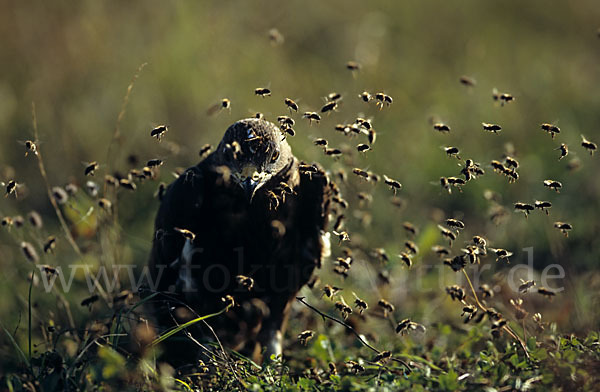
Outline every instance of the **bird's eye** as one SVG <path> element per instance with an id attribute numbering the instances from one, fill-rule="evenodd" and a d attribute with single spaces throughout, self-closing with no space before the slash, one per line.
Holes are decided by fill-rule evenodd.
<path id="1" fill-rule="evenodd" d="M 273 154 L 271 158 L 271 162 L 273 163 L 274 162 L 278 159 L 279 155 L 279 151 L 276 150 Z"/>

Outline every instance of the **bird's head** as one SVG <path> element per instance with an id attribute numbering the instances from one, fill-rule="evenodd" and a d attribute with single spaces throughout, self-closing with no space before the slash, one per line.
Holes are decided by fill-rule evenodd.
<path id="1" fill-rule="evenodd" d="M 231 179 L 243 189 L 249 200 L 253 198 L 257 191 L 277 175 L 287 169 L 293 160 L 291 149 L 278 127 L 272 123 L 261 119 L 250 118 L 236 122 L 228 128 L 216 152 L 219 162 L 231 169 Z"/>

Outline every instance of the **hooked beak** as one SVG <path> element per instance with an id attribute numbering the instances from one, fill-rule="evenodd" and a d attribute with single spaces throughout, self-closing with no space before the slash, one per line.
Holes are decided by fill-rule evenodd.
<path id="1" fill-rule="evenodd" d="M 250 165 L 245 167 L 242 171 L 237 177 L 237 181 L 244 191 L 248 202 L 251 202 L 256 192 L 264 183 L 265 177 L 265 173 L 259 173 L 256 167 Z"/>
<path id="2" fill-rule="evenodd" d="M 248 201 L 251 202 L 260 183 L 258 181 L 252 180 L 252 177 L 248 177 L 240 183 L 243 189 Z"/>

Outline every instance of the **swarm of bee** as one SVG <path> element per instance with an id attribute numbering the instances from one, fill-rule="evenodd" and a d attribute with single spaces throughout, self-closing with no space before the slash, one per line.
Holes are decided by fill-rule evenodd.
<path id="1" fill-rule="evenodd" d="M 320 283 L 317 276 L 309 282 L 309 288 L 321 293 L 320 297 L 342 324 L 348 327 L 369 317 L 385 318 L 400 339 L 412 332 L 427 333 L 425 326 L 406 317 L 397 323 L 395 316 L 402 310 L 396 308 L 393 297 L 374 299 L 353 293 L 354 301 L 348 304 L 344 298 L 344 286 L 368 259 L 377 261 L 377 284 L 385 288 L 393 282 L 392 268 L 399 264 L 407 275 L 427 257 L 434 256 L 438 264 L 468 278 L 467 267 L 491 260 L 504 264 L 509 263 L 514 253 L 487 239 L 482 235 L 466 236 L 472 221 L 469 216 L 436 219 L 431 226 L 438 244 L 423 246 L 420 228 L 408 220 L 401 224 L 405 238 L 398 242 L 402 250 L 388 253 L 381 245 L 367 244 L 364 234 L 352 231 L 357 227 L 367 227 L 375 219 L 368 210 L 378 199 L 377 187 L 383 187 L 392 204 L 400 209 L 407 204 L 402 196 L 406 188 L 416 187 L 396 173 L 380 172 L 368 162 L 369 157 L 377 153 L 379 122 L 363 113 L 355 113 L 325 131 L 327 123 L 349 106 L 340 93 L 333 92 L 324 97 L 324 104 L 312 106 L 317 111 L 307 111 L 302 100 L 283 97 L 264 100 L 275 101 L 284 113 L 275 118 L 283 137 L 292 137 L 309 129 L 318 130 L 311 138 L 313 145 L 327 157 L 331 157 L 336 169 L 331 171 L 333 194 L 331 198 L 331 218 L 336 253 L 329 261 L 338 282 Z M 142 183 L 160 178 L 159 171 L 170 165 L 170 158 L 146 157 L 139 166 L 132 167 L 125 175 L 105 170 L 105 162 L 91 161 L 86 164 L 81 175 L 81 191 L 93 198 L 95 207 L 106 216 L 117 213 L 117 192 L 136 192 Z M 449 171 L 432 182 L 442 189 L 435 188 L 443 197 L 456 197 L 489 171 L 503 175 L 511 185 L 525 175 L 527 163 L 518 153 L 511 152 L 495 159 L 478 162 L 468 157 L 462 147 L 444 143 L 441 147 L 448 158 L 443 165 Z M 489 320 L 492 336 L 498 337 L 504 332 L 516 337 L 506 318 L 486 303 L 494 300 L 494 288 L 482 283 L 477 289 L 455 285 L 444 289 L 451 300 L 458 302 L 464 323 Z M 528 222 L 549 214 L 556 196 L 563 190 L 563 183 L 552 179 L 539 180 L 535 181 L 542 191 L 541 185 L 555 192 L 545 192 L 549 200 L 511 201 L 515 211 L 524 215 Z M 373 93 L 366 91 L 352 93 L 353 100 L 359 99 L 360 105 L 377 112 L 394 108 L 392 96 L 380 91 Z M 277 210 L 280 205 L 297 194 L 297 190 L 282 182 L 267 193 L 271 211 Z M 79 188 L 74 185 L 49 187 L 50 195 L 59 208 L 68 209 Z M 8 229 L 28 223 L 39 231 L 43 225 L 40 214 L 32 212 L 27 217 L 2 217 L 2 226 Z M 558 294 L 551 289 L 537 286 L 534 280 L 526 280 L 518 286 L 519 295 L 534 293 L 549 299 Z M 428 127 L 431 137 L 448 138 L 461 131 L 457 124 L 454 130 L 445 122 L 432 121 Z M 511 309 L 518 322 L 530 318 L 541 327 L 541 315 L 529 316 L 522 298 L 510 300 Z M 38 247 L 43 250 L 42 257 L 50 256 L 64 244 L 58 235 L 46 235 Z M 491 195 L 485 198 L 493 205 L 492 221 L 496 224 L 506 213 L 507 207 L 500 202 L 501 196 Z M 22 256 L 32 264 L 41 260 L 34 243 L 23 241 L 19 243 Z M 512 94 L 493 90 L 493 100 L 501 106 L 519 104 Z M 196 234 L 184 228 L 176 227 L 172 233 L 158 232 L 154 236 L 175 235 L 191 242 L 196 241 Z M 258 290 L 252 277 L 238 274 L 233 281 L 245 291 Z M 484 131 L 503 137 L 512 131 L 494 123 L 480 122 Z M 150 136 L 165 145 L 169 125 L 159 125 L 150 130 Z M 231 110 L 231 100 L 223 98 L 208 109 L 210 115 Z M 5 190 L 5 197 L 16 196 L 21 184 L 10 179 L 1 183 Z M 564 137 L 559 127 L 550 123 L 541 123 L 540 128 L 554 139 Z M 554 221 L 552 227 L 566 237 L 574 230 L 572 223 Z M 308 345 L 318 332 L 309 329 L 298 333 L 297 338 L 302 345 Z M 391 350 L 381 350 L 371 361 L 384 364 L 395 357 Z M 597 149 L 597 145 L 581 134 L 581 147 L 592 156 Z M 255 97 L 266 98 L 278 94 L 267 86 L 254 89 Z M 25 143 L 25 155 L 31 154 L 39 157 L 39 146 L 31 140 Z M 472 92 L 478 84 L 472 77 L 462 76 L 458 81 Z M 299 167 L 299 172 L 311 176 L 320 170 L 314 165 L 303 163 Z M 362 362 L 347 361 L 347 368 L 354 373 L 366 372 Z M 274 29 L 269 32 L 269 37 L 274 46 L 284 43 L 282 34 Z M 271 226 L 278 239 L 285 235 L 285 227 L 275 220 Z M 356 77 L 363 65 L 350 60 L 345 67 Z M 175 169 L 173 175 L 194 182 L 194 173 Z M 81 305 L 90 308 L 100 299 L 96 294 L 81 301 Z M 155 198 L 162 200 L 166 190 L 165 182 L 160 182 L 156 188 Z M 559 161 L 569 155 L 568 144 L 562 143 L 555 150 L 560 152 Z M 199 149 L 199 156 L 204 158 L 213 150 L 213 146 L 206 144 Z M 236 306 L 235 298 L 228 294 L 221 300 L 226 307 Z M 345 143 L 330 145 L 336 137 L 352 140 L 351 148 Z M 240 153 L 240 146 L 234 143 L 227 146 L 233 156 Z M 219 168 L 222 181 L 229 181 L 228 168 Z M 58 271 L 49 265 L 42 269 L 49 275 Z M 337 374 L 336 364 L 330 363 L 330 374 Z M 345 191 L 356 197 L 343 198 Z M 257 118 L 266 117 L 261 113 L 255 113 Z M 386 134 L 381 132 L 381 139 L 385 142 Z M 304 113 L 297 102 L 302 103 Z"/>

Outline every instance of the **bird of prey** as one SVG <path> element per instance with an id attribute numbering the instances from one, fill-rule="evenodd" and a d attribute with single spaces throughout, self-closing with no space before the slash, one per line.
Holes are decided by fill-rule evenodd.
<path id="1" fill-rule="evenodd" d="M 251 118 L 236 122 L 228 128 L 216 150 L 195 166 L 188 169 L 169 185 L 163 197 L 155 222 L 155 236 L 149 264 L 159 292 L 165 294 L 154 310 L 159 324 L 165 327 L 184 322 L 193 316 L 209 314 L 222 309 L 231 298 L 237 304 L 220 317 L 208 320 L 219 340 L 233 348 L 257 357 L 257 353 L 264 352 L 263 358 L 282 354 L 282 335 L 294 296 L 310 278 L 314 270 L 329 251 L 328 237 L 326 233 L 331 197 L 334 188 L 325 172 L 317 165 L 307 165 L 297 160 L 280 129 L 266 120 Z M 180 359 L 194 350 L 195 344 L 183 337 L 185 342 L 179 345 L 173 340 L 166 340 L 165 349 Z M 208 339 L 213 331 L 195 331 Z"/>

